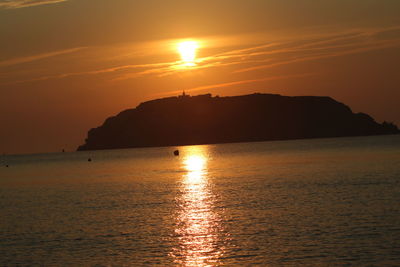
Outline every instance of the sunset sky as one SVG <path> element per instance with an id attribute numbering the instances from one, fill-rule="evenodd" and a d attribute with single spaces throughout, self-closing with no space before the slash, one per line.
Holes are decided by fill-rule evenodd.
<path id="1" fill-rule="evenodd" d="M 330 96 L 350 106 L 354 112 L 367 112 L 379 122 L 385 120 L 400 124 L 400 0 L 345 0 L 325 1 L 301 0 L 297 1 L 281 0 L 142 0 L 0 0 L 0 153 L 27 153 L 71 151 L 83 143 L 89 129 L 101 125 L 106 118 L 147 100 L 180 94 L 183 90 L 192 95 L 210 93 L 222 96 L 260 92 L 287 95 L 315 95 Z M 183 41 L 195 45 L 196 58 L 183 63 L 178 47 Z"/>

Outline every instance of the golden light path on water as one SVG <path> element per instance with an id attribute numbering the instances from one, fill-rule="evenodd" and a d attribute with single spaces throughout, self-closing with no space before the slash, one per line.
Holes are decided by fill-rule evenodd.
<path id="1" fill-rule="evenodd" d="M 221 238 L 222 227 L 219 216 L 214 210 L 214 205 L 215 197 L 210 187 L 207 165 L 208 163 L 207 146 L 188 147 L 183 153 L 182 163 L 186 173 L 182 176 L 181 194 L 178 200 L 179 209 L 177 217 L 177 225 L 175 231 L 179 239 L 180 246 L 173 253 L 177 263 L 186 266 L 211 266 L 217 264 L 223 253 L 224 248 Z"/>

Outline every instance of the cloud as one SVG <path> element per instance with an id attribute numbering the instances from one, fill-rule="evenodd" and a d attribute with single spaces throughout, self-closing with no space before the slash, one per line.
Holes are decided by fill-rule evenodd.
<path id="1" fill-rule="evenodd" d="M 0 8 L 8 9 L 12 9 L 28 7 L 40 5 L 52 4 L 68 1 L 66 0 L 0 0 Z"/>
<path id="2" fill-rule="evenodd" d="M 309 36 L 294 37 L 290 39 L 282 41 L 278 40 L 254 46 L 242 47 L 217 54 L 212 55 L 198 59 L 197 64 L 190 69 L 194 70 L 227 67 L 234 67 L 231 73 L 247 72 L 286 65 L 347 55 L 400 46 L 400 34 L 392 34 L 400 32 L 400 26 L 392 27 L 373 29 L 359 29 L 351 30 L 340 33 L 332 33 L 316 34 Z M 115 80 L 134 78 L 144 75 L 154 74 L 160 76 L 172 75 L 180 71 L 179 62 L 175 62 L 168 66 L 149 68 L 145 70 L 133 73 L 123 73 Z"/>
<path id="3" fill-rule="evenodd" d="M 78 47 L 76 48 L 68 49 L 44 53 L 31 56 L 21 57 L 11 59 L 0 61 L 0 67 L 6 67 L 19 64 L 31 62 L 43 59 L 60 55 L 65 54 L 67 54 L 79 51 L 87 47 Z"/>
<path id="4" fill-rule="evenodd" d="M 109 73 L 116 73 L 124 71 L 128 71 L 138 69 L 144 69 L 149 68 L 149 72 L 153 71 L 155 72 L 159 72 L 159 69 L 168 68 L 176 63 L 174 62 L 167 62 L 163 63 L 159 63 L 139 64 L 135 64 L 125 65 L 107 68 L 89 71 L 77 72 L 72 72 L 57 74 L 53 75 L 43 76 L 37 78 L 26 80 L 20 80 L 11 82 L 6 84 L 14 84 L 30 82 L 43 81 L 53 79 L 61 79 L 76 76 L 93 75 L 97 75 Z M 141 73 L 147 71 L 142 71 L 140 72 L 133 72 L 137 75 L 141 76 L 148 73 Z M 118 76 L 120 77 L 112 80 L 120 80 L 127 79 L 122 76 Z M 129 78 L 133 78 L 130 75 Z"/>
<path id="5" fill-rule="evenodd" d="M 391 27 L 355 29 L 339 32 L 322 31 L 311 35 L 299 35 L 284 39 L 270 39 L 259 42 L 255 45 L 250 45 L 250 40 L 247 45 L 242 43 L 238 45 L 225 48 L 222 52 L 207 55 L 197 60 L 195 66 L 190 67 L 190 71 L 203 70 L 209 70 L 213 68 L 217 68 L 234 75 L 240 72 L 249 72 L 293 64 L 330 58 L 400 46 L 400 26 Z M 83 75 L 100 75 L 109 74 L 108 80 L 112 82 L 136 78 L 147 75 L 148 76 L 161 77 L 178 74 L 187 70 L 180 61 L 172 61 L 138 64 L 120 64 L 113 62 L 114 66 L 106 66 L 112 64 L 112 60 L 104 62 L 105 67 L 92 70 L 43 75 L 30 80 L 21 80 L 16 82 L 25 82 L 64 78 Z M 0 66 L 8 64 L 27 62 L 45 57 L 68 52 L 68 50 L 24 58 L 4 62 L 0 62 Z M 158 51 L 161 49 L 153 46 L 151 51 Z M 140 55 L 130 59 L 134 62 Z"/>
<path id="6" fill-rule="evenodd" d="M 311 76 L 316 75 L 316 73 L 302 73 L 304 74 L 300 74 L 284 75 L 274 76 L 257 79 L 253 79 L 236 81 L 232 82 L 215 84 L 202 86 L 191 88 L 187 90 L 188 92 L 195 91 L 205 90 L 232 86 L 237 85 L 253 83 L 268 81 L 292 78 L 299 78 Z"/>
<path id="7" fill-rule="evenodd" d="M 335 57 L 366 52 L 376 50 L 387 48 L 391 47 L 400 46 L 400 41 L 395 42 L 379 42 L 372 44 L 366 45 L 363 47 L 353 46 L 355 45 L 341 46 L 349 49 L 344 49 L 340 51 L 335 51 L 333 50 L 342 47 L 338 46 L 331 47 L 332 51 L 328 51 L 319 53 L 314 53 L 307 56 L 298 56 L 291 58 L 286 59 L 288 60 L 281 60 L 271 63 L 267 64 L 263 64 L 241 69 L 234 71 L 234 73 L 246 72 L 276 67 L 284 65 L 292 64 L 302 62 L 311 61 Z M 270 61 L 269 59 L 265 61 Z"/>

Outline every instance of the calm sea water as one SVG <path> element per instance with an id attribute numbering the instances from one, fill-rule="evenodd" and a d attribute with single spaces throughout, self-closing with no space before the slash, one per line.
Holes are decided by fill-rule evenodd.
<path id="1" fill-rule="evenodd" d="M 179 147 L 180 157 L 173 156 L 174 147 L 32 155 L 2 156 L 0 170 L 0 266 L 119 266 L 168 265 L 191 266 L 241 265 L 282 266 L 301 265 L 316 266 L 320 265 L 389 266 L 400 265 L 400 135 L 389 136 L 306 140 Z"/>

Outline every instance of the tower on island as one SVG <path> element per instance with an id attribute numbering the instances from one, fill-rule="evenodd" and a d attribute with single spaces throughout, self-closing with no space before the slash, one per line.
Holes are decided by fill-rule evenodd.
<path id="1" fill-rule="evenodd" d="M 189 97 L 191 96 L 187 94 L 186 95 L 185 90 L 183 90 L 181 95 L 179 95 L 180 98 L 184 98 Z"/>

